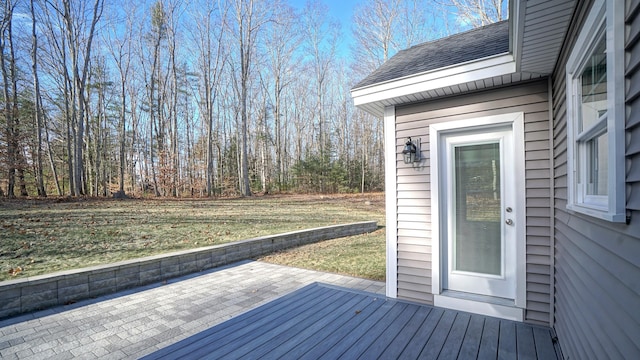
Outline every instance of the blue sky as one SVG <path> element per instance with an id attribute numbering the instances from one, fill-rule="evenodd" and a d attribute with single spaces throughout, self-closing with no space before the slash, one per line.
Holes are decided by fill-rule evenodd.
<path id="1" fill-rule="evenodd" d="M 330 15 L 338 19 L 342 23 L 343 27 L 351 27 L 349 26 L 355 5 L 364 0 L 322 0 L 320 1 L 329 7 Z M 290 4 L 298 9 L 303 9 L 305 4 L 308 0 L 289 0 Z"/>
<path id="2" fill-rule="evenodd" d="M 354 7 L 365 0 L 319 0 L 329 8 L 329 15 L 341 23 L 342 28 L 341 28 L 343 36 L 339 51 L 341 57 L 348 56 L 349 52 L 349 47 L 353 40 L 351 32 L 351 24 Z M 307 1 L 308 0 L 288 0 L 288 3 L 299 10 L 303 9 Z"/>

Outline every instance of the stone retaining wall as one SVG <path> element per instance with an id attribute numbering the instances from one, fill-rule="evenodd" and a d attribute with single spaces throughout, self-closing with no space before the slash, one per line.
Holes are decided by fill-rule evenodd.
<path id="1" fill-rule="evenodd" d="M 157 282 L 201 271 L 270 253 L 275 251 L 319 241 L 355 235 L 375 231 L 378 223 L 372 221 L 331 226 L 262 237 L 213 246 L 141 258 L 103 265 L 8 281 L 0 282 L 0 319 L 19 314 L 66 304 L 85 299 L 113 293 L 126 289 Z"/>

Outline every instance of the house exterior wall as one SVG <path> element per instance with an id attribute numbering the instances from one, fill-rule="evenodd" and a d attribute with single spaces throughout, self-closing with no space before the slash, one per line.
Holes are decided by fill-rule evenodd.
<path id="1" fill-rule="evenodd" d="M 630 165 L 626 180 L 629 188 L 628 195 L 627 209 L 631 210 L 640 211 L 640 0 L 628 1 L 626 13 L 626 20 L 627 26 L 630 30 L 627 35 L 626 44 L 626 56 L 628 63 L 626 71 L 627 85 L 628 90 L 626 95 L 628 108 L 627 129 L 629 139 L 626 149 L 627 159 Z"/>
<path id="2" fill-rule="evenodd" d="M 553 174 L 555 187 L 553 195 L 554 206 L 555 266 L 555 318 L 554 324 L 565 358 L 572 359 L 603 358 L 637 358 L 640 353 L 640 263 L 640 186 L 640 84 L 638 68 L 640 63 L 639 24 L 636 20 L 639 2 L 627 0 L 627 32 L 625 62 L 626 66 L 627 110 L 626 143 L 627 171 L 627 209 L 631 214 L 631 224 L 612 223 L 567 210 L 567 127 L 565 66 L 575 40 L 568 41 L 563 48 L 553 76 L 553 151 L 554 165 Z M 590 8 L 592 1 L 581 1 L 578 5 L 567 39 L 575 39 Z"/>
<path id="3" fill-rule="evenodd" d="M 433 303 L 431 291 L 432 269 L 432 243 L 431 228 L 429 138 L 429 125 L 442 122 L 517 112 L 524 112 L 526 211 L 526 304 L 525 321 L 550 325 L 552 250 L 551 232 L 552 207 L 551 200 L 551 158 L 548 83 L 547 79 L 507 87 L 396 108 L 396 142 L 397 240 L 397 297 L 410 300 Z M 418 166 L 406 165 L 402 162 L 401 152 L 407 137 L 420 138 L 423 161 Z"/>

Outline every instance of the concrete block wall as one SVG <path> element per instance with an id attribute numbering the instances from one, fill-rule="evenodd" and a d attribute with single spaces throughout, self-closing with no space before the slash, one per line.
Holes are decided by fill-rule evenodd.
<path id="1" fill-rule="evenodd" d="M 117 292 L 126 289 L 162 281 L 181 276 L 248 259 L 288 248 L 325 240 L 367 233 L 377 229 L 377 222 L 371 221 L 317 228 L 261 237 L 219 245 L 153 256 L 85 268 L 26 278 L 0 282 L 0 319 L 20 314 L 75 302 L 83 299 L 92 298 Z"/>

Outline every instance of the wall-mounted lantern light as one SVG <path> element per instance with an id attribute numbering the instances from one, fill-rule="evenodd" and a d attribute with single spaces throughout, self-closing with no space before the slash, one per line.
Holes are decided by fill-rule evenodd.
<path id="1" fill-rule="evenodd" d="M 420 154 L 419 145 L 417 147 L 412 141 L 410 137 L 409 137 L 402 152 L 405 165 L 406 164 L 410 164 L 421 161 L 420 160 Z M 418 145 L 419 143 L 419 138 L 418 140 Z"/>

